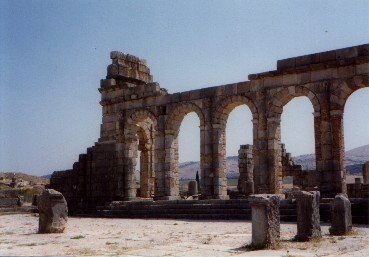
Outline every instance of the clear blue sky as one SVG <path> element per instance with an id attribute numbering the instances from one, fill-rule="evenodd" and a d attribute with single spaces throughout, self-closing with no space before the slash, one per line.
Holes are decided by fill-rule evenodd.
<path id="1" fill-rule="evenodd" d="M 246 80 L 248 74 L 275 69 L 276 61 L 284 58 L 361 44 L 368 43 L 368 0 L 343 1 L 337 0 L 313 1 L 125 1 L 0 1 L 0 171 L 21 171 L 40 175 L 71 168 L 79 153 L 82 153 L 98 139 L 101 120 L 100 96 L 98 92 L 99 80 L 105 77 L 110 51 L 119 50 L 147 59 L 154 79 L 171 93 Z M 248 110 L 240 108 L 232 113 L 229 121 L 227 155 L 236 155 L 239 144 L 251 143 L 251 124 Z M 361 97 L 355 111 L 355 125 L 365 132 L 352 138 L 346 147 L 350 148 L 368 143 L 368 94 Z M 282 131 L 283 139 L 300 124 L 303 130 L 313 124 L 310 106 L 303 103 L 297 108 L 307 112 L 312 124 L 307 125 L 305 120 L 297 118 L 293 124 L 283 116 Z M 286 143 L 288 150 L 294 154 L 309 153 L 313 150 L 311 138 L 303 135 L 299 144 Z M 180 145 L 180 161 L 199 160 L 198 145 Z M 182 127 L 181 138 L 196 134 L 196 117 L 189 115 Z M 231 136 L 244 134 L 241 140 Z M 306 135 L 311 134 L 307 129 Z"/>

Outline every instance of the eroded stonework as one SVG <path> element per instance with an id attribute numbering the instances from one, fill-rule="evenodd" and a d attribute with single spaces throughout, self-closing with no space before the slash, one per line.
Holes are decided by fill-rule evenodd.
<path id="1" fill-rule="evenodd" d="M 178 136 L 181 123 L 186 114 L 194 112 L 198 115 L 200 122 L 200 186 L 202 198 L 227 199 L 225 154 L 226 141 L 225 134 L 226 123 L 229 113 L 236 107 L 243 104 L 248 105 L 253 117 L 253 145 L 252 149 L 253 173 L 253 189 L 255 194 L 268 193 L 277 194 L 281 192 L 282 175 L 291 174 L 296 177 L 296 181 L 304 181 L 297 170 L 284 168 L 283 163 L 289 157 L 283 155 L 280 127 L 283 108 L 293 97 L 306 96 L 311 102 L 314 109 L 316 168 L 314 177 L 307 186 L 318 189 L 324 197 L 333 197 L 337 194 L 346 192 L 343 131 L 343 111 L 346 100 L 354 91 L 368 86 L 369 64 L 369 44 L 352 47 L 277 61 L 277 70 L 257 74 L 249 75 L 249 81 L 171 94 L 154 82 L 145 60 L 118 52 L 111 52 L 112 64 L 108 66 L 106 79 L 101 80 L 100 93 L 103 116 L 100 137 L 97 143 L 84 154 L 80 155 L 72 170 L 54 173 L 51 179 L 51 187 L 63 193 L 71 206 L 82 208 L 104 204 L 109 201 L 118 200 L 131 200 L 136 198 L 179 199 L 178 152 Z M 140 150 L 140 190 L 137 190 L 135 175 L 136 159 Z"/>

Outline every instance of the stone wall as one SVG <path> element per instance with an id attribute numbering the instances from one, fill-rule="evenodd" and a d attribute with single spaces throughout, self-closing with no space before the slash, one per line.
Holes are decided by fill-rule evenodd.
<path id="1" fill-rule="evenodd" d="M 293 178 L 293 185 L 298 187 L 302 190 L 308 191 L 312 191 L 317 189 L 320 183 L 319 178 L 320 180 L 319 173 L 315 170 L 303 170 L 301 165 L 295 165 L 291 153 L 286 152 L 285 145 L 281 143 L 282 153 L 282 177 L 288 176 L 292 176 Z"/>
<path id="2" fill-rule="evenodd" d="M 101 133 L 97 143 L 82 155 L 71 171 L 64 173 L 57 173 L 52 177 L 51 187 L 57 187 L 64 194 L 64 189 L 78 204 L 99 204 L 111 200 L 131 200 L 135 198 L 179 199 L 178 154 L 178 136 L 181 123 L 185 115 L 194 111 L 200 119 L 200 138 L 191 140 L 200 140 L 200 179 L 203 198 L 227 199 L 227 192 L 225 154 L 226 141 L 225 132 L 228 115 L 235 107 L 245 104 L 251 111 L 253 118 L 253 176 L 255 193 L 280 193 L 283 173 L 288 171 L 283 166 L 282 149 L 280 139 L 280 119 L 283 108 L 294 97 L 304 96 L 310 100 L 314 109 L 316 168 L 316 181 L 323 196 L 327 197 L 346 192 L 343 143 L 343 111 L 346 100 L 356 90 L 368 86 L 369 64 L 369 44 L 277 61 L 277 70 L 249 75 L 249 81 L 171 94 L 154 82 L 145 60 L 118 52 L 111 52 L 112 64 L 108 66 L 106 79 L 101 80 L 100 86 L 102 113 Z M 141 170 L 140 193 L 138 196 L 135 181 L 136 157 L 141 149 Z"/>

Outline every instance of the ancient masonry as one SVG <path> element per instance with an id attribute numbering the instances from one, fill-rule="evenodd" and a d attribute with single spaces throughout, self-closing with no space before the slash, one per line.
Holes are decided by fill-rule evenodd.
<path id="1" fill-rule="evenodd" d="M 298 184 L 308 180 L 307 189 L 317 187 L 323 197 L 333 197 L 337 194 L 346 192 L 344 153 L 343 113 L 346 100 L 356 90 L 369 86 L 369 44 L 281 60 L 277 61 L 277 70 L 249 75 L 249 81 L 171 94 L 154 82 L 145 60 L 119 52 L 111 52 L 112 64 L 108 66 L 106 79 L 101 80 L 100 93 L 103 118 L 100 137 L 93 147 L 87 149 L 87 153 L 80 155 L 72 170 L 53 172 L 50 187 L 63 193 L 71 210 L 75 207 L 85 208 L 116 200 L 131 200 L 139 198 L 168 199 L 179 199 L 178 152 L 178 136 L 181 122 L 186 114 L 194 112 L 198 115 L 200 122 L 200 145 L 201 149 L 200 174 L 200 187 L 202 198 L 209 199 L 228 199 L 225 172 L 225 148 L 226 144 L 225 131 L 228 115 L 237 106 L 245 104 L 251 110 L 253 118 L 253 146 L 243 149 L 243 157 L 246 162 L 244 180 L 239 182 L 239 188 L 259 194 L 277 194 L 281 192 L 282 176 L 295 176 Z M 316 171 L 306 179 L 310 175 L 301 173 L 301 169 L 294 166 L 282 145 L 280 127 L 283 108 L 292 98 L 304 96 L 310 100 L 314 109 L 313 115 L 315 135 Z M 140 190 L 137 190 L 134 173 L 139 150 L 140 154 Z M 252 156 L 247 156 L 247 151 L 252 151 Z M 254 178 L 250 182 L 250 173 Z"/>

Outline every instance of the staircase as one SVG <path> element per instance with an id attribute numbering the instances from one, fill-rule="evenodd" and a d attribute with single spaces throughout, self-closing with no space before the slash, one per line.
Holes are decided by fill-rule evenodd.
<path id="1" fill-rule="evenodd" d="M 230 200 L 182 200 L 160 201 L 143 201 L 121 202 L 112 202 L 104 206 L 98 206 L 95 210 L 91 210 L 86 214 L 77 216 L 116 218 L 138 218 L 171 219 L 227 220 L 251 220 L 251 209 L 247 199 L 232 199 Z M 360 224 L 369 224 L 369 199 L 350 199 L 352 204 L 352 213 L 353 223 Z M 296 201 L 284 199 L 280 203 L 280 220 L 286 222 L 296 222 Z M 331 199 L 326 198 L 321 200 L 320 205 L 320 213 L 321 221 L 330 222 L 331 210 L 330 203 Z"/>

